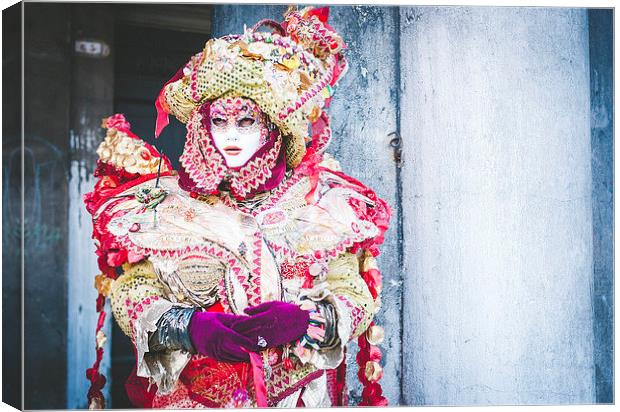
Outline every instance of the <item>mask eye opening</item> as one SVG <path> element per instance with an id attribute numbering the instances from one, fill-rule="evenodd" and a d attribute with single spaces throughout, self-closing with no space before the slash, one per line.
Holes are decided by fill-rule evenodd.
<path id="1" fill-rule="evenodd" d="M 253 125 L 257 121 L 253 118 L 245 116 L 239 120 L 238 121 L 238 126 L 241 127 L 249 127 Z"/>
<path id="2" fill-rule="evenodd" d="M 212 124 L 219 127 L 225 126 L 227 122 L 225 119 L 217 117 L 215 117 L 211 119 Z"/>

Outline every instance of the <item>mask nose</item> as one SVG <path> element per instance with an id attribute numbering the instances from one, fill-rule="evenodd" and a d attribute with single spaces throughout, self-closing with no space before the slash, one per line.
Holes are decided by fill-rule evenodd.
<path id="1" fill-rule="evenodd" d="M 230 129 L 226 132 L 225 136 L 225 140 L 229 142 L 235 142 L 239 141 L 239 135 L 234 129 Z"/>

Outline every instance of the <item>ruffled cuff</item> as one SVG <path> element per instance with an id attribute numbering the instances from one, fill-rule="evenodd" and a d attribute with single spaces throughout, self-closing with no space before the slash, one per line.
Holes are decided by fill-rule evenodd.
<path id="1" fill-rule="evenodd" d="M 157 385 L 159 394 L 165 395 L 173 391 L 180 374 L 190 359 L 191 354 L 182 350 L 154 352 L 149 350 L 149 335 L 157 330 L 157 324 L 164 314 L 175 306 L 167 300 L 150 297 L 145 299 L 135 307 L 131 316 L 133 322 L 134 341 L 136 349 L 137 375 L 146 378 Z"/>
<path id="2" fill-rule="evenodd" d="M 302 344 L 304 343 L 298 340 L 295 350 L 296 354 L 304 364 L 309 362 L 320 369 L 333 369 L 340 365 L 344 358 L 345 347 L 351 338 L 352 334 L 351 323 L 351 318 L 347 307 L 333 294 L 325 287 L 318 287 L 313 289 L 303 290 L 300 295 L 300 299 L 308 299 L 315 302 L 319 305 L 326 304 L 330 305 L 335 309 L 336 317 L 333 344 L 328 347 L 323 347 L 319 344 L 315 347 L 308 348 Z"/>

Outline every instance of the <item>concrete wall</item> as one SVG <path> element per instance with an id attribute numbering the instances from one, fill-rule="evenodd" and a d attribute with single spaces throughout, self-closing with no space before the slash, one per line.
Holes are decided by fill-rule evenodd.
<path id="1" fill-rule="evenodd" d="M 70 40 L 70 22 L 67 18 L 68 5 L 26 3 L 24 25 L 25 32 L 24 65 L 24 220 L 24 373 L 25 409 L 58 409 L 66 407 L 65 390 L 66 386 L 67 314 L 67 246 L 68 192 L 67 165 L 71 67 Z"/>
<path id="2" fill-rule="evenodd" d="M 613 166 L 613 116 L 614 112 L 613 95 L 613 40 L 611 36 L 613 32 L 613 12 L 608 9 L 588 10 L 589 21 L 591 121 L 591 137 L 593 188 L 592 198 L 594 281 L 593 282 L 594 338 L 594 350 L 596 373 L 596 400 L 600 403 L 613 403 L 613 305 L 614 301 L 613 288 Z"/>
<path id="3" fill-rule="evenodd" d="M 400 230 L 401 207 L 398 198 L 400 172 L 394 157 L 394 149 L 389 145 L 393 138 L 390 133 L 398 131 L 398 80 L 399 76 L 398 55 L 398 9 L 393 7 L 344 6 L 331 8 L 330 23 L 342 35 L 348 47 L 347 57 L 350 65 L 349 70 L 338 85 L 330 110 L 334 135 L 328 152 L 341 162 L 344 171 L 374 189 L 393 209 L 392 218 L 378 262 L 383 275 L 382 308 L 374 320 L 386 330 L 386 340 L 382 343 L 384 375 L 381 381 L 384 393 L 390 404 L 395 405 L 400 403 L 401 390 L 402 332 L 401 328 L 402 296 L 402 258 L 400 244 L 402 238 Z M 347 378 L 350 390 L 350 402 L 357 405 L 362 389 L 357 377 L 358 365 L 354 362 L 356 343 L 348 345 L 351 351 Z"/>
<path id="4" fill-rule="evenodd" d="M 589 64 L 587 12 L 581 9 L 431 7 L 401 9 L 402 133 L 404 139 L 403 204 L 405 273 L 403 390 L 404 404 L 461 405 L 594 403 L 594 386 L 592 290 L 592 238 Z"/>

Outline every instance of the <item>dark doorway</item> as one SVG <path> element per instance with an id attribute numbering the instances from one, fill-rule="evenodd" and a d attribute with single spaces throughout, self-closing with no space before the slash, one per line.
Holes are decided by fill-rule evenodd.
<path id="1" fill-rule="evenodd" d="M 123 113 L 129 122 L 134 133 L 166 154 L 177 169 L 185 138 L 185 126 L 171 116 L 170 123 L 156 142 L 154 136 L 156 114 L 154 102 L 163 84 L 194 54 L 201 50 L 210 36 L 211 6 L 198 5 L 160 5 L 125 5 L 119 7 L 115 27 L 114 47 L 115 57 L 114 113 Z M 124 385 L 135 364 L 135 357 L 131 342 L 114 322 L 112 336 L 111 399 L 111 406 L 115 408 L 131 408 Z"/>

